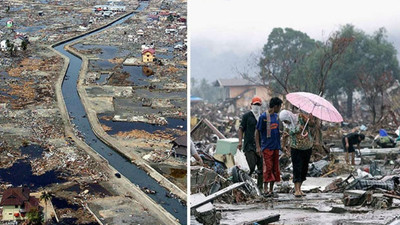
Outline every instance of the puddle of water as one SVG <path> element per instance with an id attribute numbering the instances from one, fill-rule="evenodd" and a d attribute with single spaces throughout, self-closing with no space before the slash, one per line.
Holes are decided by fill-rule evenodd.
<path id="1" fill-rule="evenodd" d="M 174 53 L 174 48 L 172 47 L 167 47 L 162 49 L 166 50 L 165 49 L 167 50 L 165 51 L 161 51 L 157 52 L 156 50 L 156 56 L 157 58 L 166 59 L 172 59 L 174 56 L 173 51 Z"/>
<path id="2" fill-rule="evenodd" d="M 74 210 L 76 210 L 80 207 L 77 205 L 69 203 L 66 199 L 55 197 L 54 196 L 51 200 L 54 207 L 58 209 L 70 208 Z"/>
<path id="3" fill-rule="evenodd" d="M 40 187 L 44 187 L 51 184 L 56 183 L 62 183 L 66 181 L 58 178 L 59 173 L 53 170 L 47 172 L 42 175 L 38 176 L 32 174 L 32 168 L 30 164 L 27 160 L 17 160 L 10 168 L 6 168 L 0 169 L 0 178 L 1 182 L 9 182 L 14 186 L 27 185 L 31 190 L 35 190 Z"/>
<path id="4" fill-rule="evenodd" d="M 105 84 L 107 79 L 109 76 L 109 74 L 107 73 L 102 73 L 100 76 L 99 80 L 96 81 L 97 84 Z"/>
<path id="5" fill-rule="evenodd" d="M 95 55 L 98 55 L 96 56 L 102 59 L 111 59 L 116 57 L 118 58 L 122 57 L 126 57 L 130 52 L 129 50 L 122 50 L 118 48 L 120 47 L 114 46 L 94 45 L 87 45 L 81 44 L 77 44 L 73 46 L 79 50 L 80 50 L 101 49 L 101 53 Z"/>
<path id="6" fill-rule="evenodd" d="M 18 77 L 13 77 L 9 76 L 9 74 L 5 71 L 1 71 L 0 74 L 0 96 L 4 96 L 9 99 L 13 99 L 15 100 L 19 98 L 18 96 L 8 94 L 8 93 L 11 89 L 9 85 L 5 82 L 1 82 L 2 80 L 13 81 L 17 82 L 21 79 Z"/>
<path id="7" fill-rule="evenodd" d="M 147 70 L 142 68 L 142 66 L 123 66 L 123 71 L 129 73 L 130 75 L 128 79 L 129 81 L 133 82 L 133 84 L 138 86 L 147 85 L 149 84 L 148 81 L 147 81 L 150 76 L 146 75 L 144 72 L 148 71 Z"/>
<path id="8" fill-rule="evenodd" d="M 52 170 L 38 176 L 32 174 L 32 168 L 28 160 L 29 159 L 33 159 L 40 158 L 43 152 L 43 148 L 38 145 L 29 145 L 24 147 L 20 147 L 22 155 L 27 155 L 30 157 L 27 159 L 21 159 L 16 161 L 10 168 L 6 168 L 0 169 L 0 178 L 1 182 L 9 182 L 14 186 L 27 185 L 33 190 L 40 187 L 44 187 L 51 184 L 56 183 L 61 183 L 66 182 L 58 178 L 59 172 Z"/>
<path id="9" fill-rule="evenodd" d="M 104 120 L 99 118 L 100 123 L 112 128 L 112 130 L 106 132 L 110 135 L 113 135 L 118 133 L 120 131 L 124 132 L 134 130 L 144 130 L 150 133 L 154 133 L 155 131 L 160 130 L 162 131 L 167 129 L 168 128 L 173 129 L 177 129 L 186 130 L 186 124 L 187 126 L 186 120 L 182 119 L 167 118 L 168 124 L 169 125 L 163 126 L 153 125 L 145 123 L 139 122 L 116 122 L 109 120 Z"/>
<path id="10" fill-rule="evenodd" d="M 33 159 L 41 157 L 43 152 L 43 148 L 41 146 L 35 145 L 27 145 L 29 146 L 22 147 L 20 148 L 22 155 L 29 155 L 29 158 Z"/>
<path id="11" fill-rule="evenodd" d="M 82 191 L 79 185 L 77 184 L 76 184 L 64 190 L 66 191 L 80 193 Z"/>
<path id="12" fill-rule="evenodd" d="M 113 69 L 116 65 L 112 63 L 107 60 L 102 59 L 100 60 L 89 60 L 89 66 L 90 70 L 94 71 L 99 70 L 108 70 Z"/>

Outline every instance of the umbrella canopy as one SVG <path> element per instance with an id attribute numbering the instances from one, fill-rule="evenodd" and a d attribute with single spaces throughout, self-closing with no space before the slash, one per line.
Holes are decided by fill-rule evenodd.
<path id="1" fill-rule="evenodd" d="M 295 93 L 290 93 L 286 95 L 286 99 L 292 104 L 305 112 L 310 113 L 314 116 L 322 120 L 332 122 L 341 122 L 344 120 L 340 114 L 336 109 L 330 102 L 319 96 L 311 93 L 303 92 L 293 92 Z"/>

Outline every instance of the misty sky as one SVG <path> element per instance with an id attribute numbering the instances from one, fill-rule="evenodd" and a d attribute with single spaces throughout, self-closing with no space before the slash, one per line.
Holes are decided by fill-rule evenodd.
<path id="1" fill-rule="evenodd" d="M 189 0 L 189 7 L 190 62 L 190 75 L 197 79 L 205 78 L 210 81 L 214 81 L 219 78 L 228 78 L 237 76 L 234 69 L 236 67 L 240 69 L 247 66 L 250 55 L 259 54 L 267 40 L 269 33 L 276 27 L 289 27 L 306 33 L 313 39 L 324 41 L 335 31 L 339 30 L 341 25 L 352 24 L 358 29 L 370 34 L 382 27 L 386 28 L 389 41 L 393 43 L 399 54 L 400 50 L 400 11 L 400 4 L 392 0 L 373 1 L 369 0 L 343 0 L 329 1 L 307 0 L 298 1 L 292 0 L 279 0 L 274 1 L 266 0 L 249 1 L 239 0 Z"/>

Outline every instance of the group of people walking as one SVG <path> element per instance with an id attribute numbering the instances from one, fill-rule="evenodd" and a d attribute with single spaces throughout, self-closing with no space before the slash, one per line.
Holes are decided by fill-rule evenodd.
<path id="1" fill-rule="evenodd" d="M 311 114 L 299 113 L 296 114 L 288 110 L 281 110 L 283 101 L 277 97 L 273 97 L 269 103 L 269 108 L 266 112 L 261 112 L 262 100 L 258 97 L 253 97 L 251 104 L 251 110 L 243 115 L 239 129 L 239 141 L 238 148 L 244 151 L 250 170 L 250 175 L 255 172 L 258 174 L 257 184 L 260 190 L 264 190 L 263 195 L 267 197 L 274 196 L 274 182 L 280 182 L 279 153 L 280 149 L 286 154 L 291 156 L 293 168 L 293 180 L 295 188 L 294 193 L 295 197 L 300 197 L 305 196 L 301 189 L 302 183 L 306 180 L 312 149 L 314 143 L 311 130 L 316 124 L 316 120 Z M 346 142 L 353 139 L 349 138 L 345 138 Z M 254 169 L 257 165 L 257 171 Z"/>
<path id="2" fill-rule="evenodd" d="M 260 190 L 264 190 L 264 196 L 274 196 L 274 183 L 280 181 L 279 154 L 279 150 L 283 151 L 287 154 L 291 153 L 293 168 L 293 181 L 295 184 L 295 189 L 294 196 L 299 197 L 306 195 L 301 190 L 301 185 L 306 178 L 308 168 L 308 164 L 311 156 L 311 148 L 313 144 L 313 140 L 308 129 L 309 126 L 313 126 L 313 119 L 311 115 L 299 114 L 295 114 L 287 110 L 281 110 L 283 101 L 277 97 L 272 98 L 269 103 L 269 109 L 265 112 L 261 113 L 261 108 L 262 100 L 258 97 L 253 97 L 251 104 L 251 110 L 243 115 L 239 129 L 239 143 L 238 148 L 244 151 L 250 170 L 250 176 L 255 170 L 256 165 L 257 167 L 258 180 L 257 184 Z M 304 125 L 308 119 L 308 126 Z M 244 146 L 242 141 L 244 135 Z M 283 123 L 284 129 L 281 128 Z"/>

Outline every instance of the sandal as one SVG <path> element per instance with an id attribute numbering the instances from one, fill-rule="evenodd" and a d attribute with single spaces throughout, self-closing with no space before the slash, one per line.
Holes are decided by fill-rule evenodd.
<path id="1" fill-rule="evenodd" d="M 294 192 L 293 195 L 297 198 L 303 197 L 303 195 L 299 194 L 301 195 L 296 195 Z"/>

